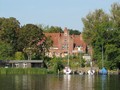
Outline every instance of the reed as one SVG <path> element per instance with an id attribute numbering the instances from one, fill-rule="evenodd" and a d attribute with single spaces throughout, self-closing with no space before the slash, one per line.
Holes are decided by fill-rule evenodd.
<path id="1" fill-rule="evenodd" d="M 0 68 L 0 74 L 47 74 L 47 70 L 44 68 Z"/>

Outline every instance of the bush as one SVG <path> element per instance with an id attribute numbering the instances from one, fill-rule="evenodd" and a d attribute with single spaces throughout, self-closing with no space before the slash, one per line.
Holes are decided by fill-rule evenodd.
<path id="1" fill-rule="evenodd" d="M 16 52 L 15 55 L 15 60 L 24 60 L 25 58 L 22 52 Z"/>

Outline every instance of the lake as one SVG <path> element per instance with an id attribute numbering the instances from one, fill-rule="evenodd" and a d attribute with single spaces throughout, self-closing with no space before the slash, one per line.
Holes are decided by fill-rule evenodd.
<path id="1" fill-rule="evenodd" d="M 92 76 L 88 75 L 0 75 L 0 90 L 120 90 L 120 75 L 90 75 Z"/>

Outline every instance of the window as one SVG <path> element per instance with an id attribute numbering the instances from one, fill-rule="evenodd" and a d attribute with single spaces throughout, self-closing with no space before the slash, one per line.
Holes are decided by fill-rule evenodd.
<path id="1" fill-rule="evenodd" d="M 27 63 L 23 63 L 23 68 L 27 67 Z"/>
<path id="2" fill-rule="evenodd" d="M 15 63 L 15 67 L 19 67 L 19 64 L 17 63 Z"/>
<path id="3" fill-rule="evenodd" d="M 62 49 L 67 49 L 68 47 L 67 43 L 66 45 L 65 43 L 63 46 L 62 44 Z"/>
<path id="4" fill-rule="evenodd" d="M 67 39 L 65 39 L 64 42 L 67 42 Z"/>

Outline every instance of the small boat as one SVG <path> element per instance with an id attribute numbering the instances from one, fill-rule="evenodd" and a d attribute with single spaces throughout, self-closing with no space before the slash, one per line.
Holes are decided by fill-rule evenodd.
<path id="1" fill-rule="evenodd" d="M 69 67 L 65 67 L 65 69 L 63 69 L 63 72 L 66 74 L 70 74 L 71 73 L 71 69 Z"/>
<path id="2" fill-rule="evenodd" d="M 88 75 L 94 75 L 95 74 L 95 70 L 88 70 Z"/>
<path id="3" fill-rule="evenodd" d="M 106 68 L 105 70 L 104 66 L 99 72 L 99 74 L 103 75 L 107 75 L 108 72 Z"/>
<path id="4" fill-rule="evenodd" d="M 84 72 L 80 71 L 79 70 L 79 75 L 84 75 Z"/>
<path id="5" fill-rule="evenodd" d="M 95 74 L 95 70 L 92 69 L 92 62 L 90 62 L 91 69 L 89 71 L 88 69 L 88 73 L 87 71 L 88 75 L 94 75 Z"/>

